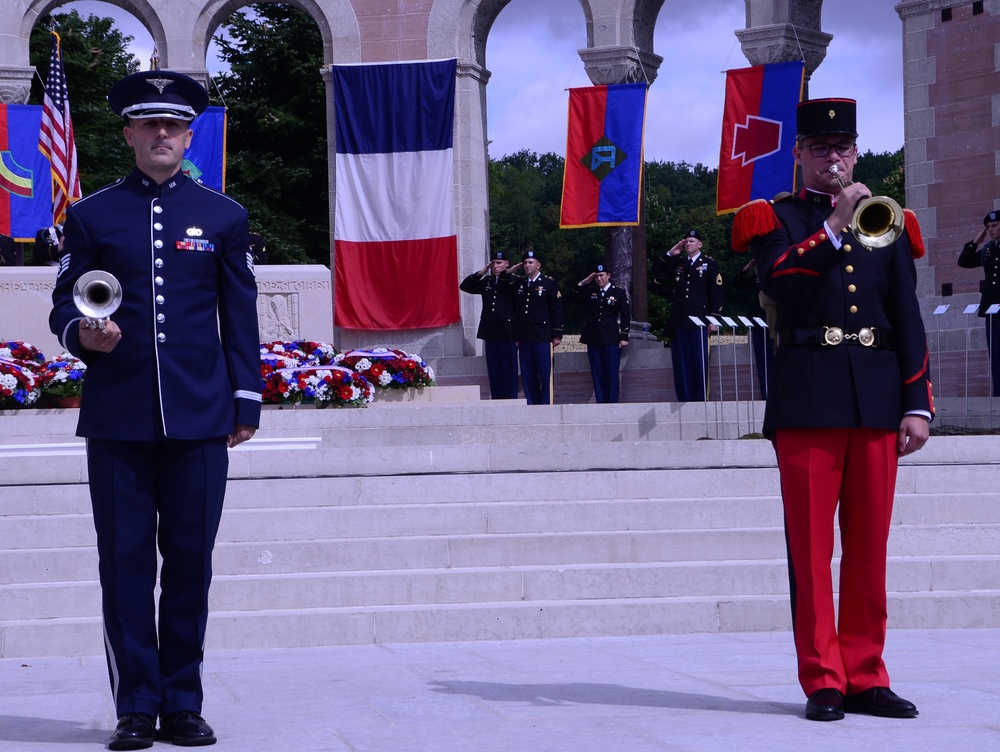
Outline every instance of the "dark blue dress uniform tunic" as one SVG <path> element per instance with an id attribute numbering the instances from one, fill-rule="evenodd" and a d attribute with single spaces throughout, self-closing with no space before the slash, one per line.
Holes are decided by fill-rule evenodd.
<path id="1" fill-rule="evenodd" d="M 932 412 L 926 338 L 914 287 L 917 274 L 906 234 L 887 247 L 867 249 L 851 235 L 845 235 L 842 248 L 838 250 L 820 229 L 832 210 L 830 195 L 802 190 L 802 194 L 773 203 L 782 228 L 750 243 L 765 292 L 777 302 L 776 352 L 764 422 L 766 434 L 778 428 L 819 427 L 844 428 L 865 427 L 897 431 L 903 413 L 914 411 Z M 837 327 L 853 337 L 866 327 L 875 331 L 876 341 L 866 347 L 853 338 L 840 345 L 823 345 L 824 327 Z"/>
<path id="2" fill-rule="evenodd" d="M 247 211 L 240 204 L 178 173 L 160 186 L 136 168 L 129 176 L 75 203 L 67 214 L 64 255 L 54 291 L 50 327 L 65 347 L 88 364 L 77 434 L 87 438 L 88 468 L 98 545 L 108 667 L 118 714 L 143 713 L 155 716 L 181 711 L 200 712 L 203 696 L 200 677 L 207 620 L 212 550 L 222 511 L 228 460 L 226 438 L 238 424 L 257 427 L 261 408 L 255 277 L 249 248 Z M 72 302 L 72 287 L 81 274 L 96 268 L 113 273 L 123 287 L 122 305 L 112 317 L 123 336 L 110 354 L 80 349 L 78 328 L 81 316 Z M 158 624 L 154 600 L 157 543 L 163 558 Z"/>

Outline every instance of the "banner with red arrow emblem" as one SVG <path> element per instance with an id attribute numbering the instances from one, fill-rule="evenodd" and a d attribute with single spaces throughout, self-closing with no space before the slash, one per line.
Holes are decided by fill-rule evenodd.
<path id="1" fill-rule="evenodd" d="M 717 192 L 717 214 L 733 213 L 742 205 L 758 198 L 769 199 L 783 191 L 793 192 L 795 167 L 792 149 L 795 142 L 795 109 L 801 98 L 804 76 L 804 65 L 801 60 L 726 71 L 726 90 Z"/>

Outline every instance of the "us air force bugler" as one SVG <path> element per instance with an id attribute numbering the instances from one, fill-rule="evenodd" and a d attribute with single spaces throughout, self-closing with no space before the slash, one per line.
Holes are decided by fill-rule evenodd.
<path id="1" fill-rule="evenodd" d="M 72 205 L 65 226 L 65 248 L 54 292 L 50 326 L 65 348 L 88 364 L 77 433 L 86 438 L 90 489 L 97 537 L 108 669 L 119 721 L 109 743 L 109 749 L 142 749 L 153 745 L 154 737 L 187 747 L 215 743 L 214 731 L 200 715 L 203 697 L 201 675 L 214 542 L 221 517 L 228 465 L 228 448 L 252 437 L 259 420 L 261 401 L 255 276 L 248 240 L 248 213 L 239 203 L 188 178 L 181 171 L 184 150 L 191 140 L 190 122 L 208 105 L 208 93 L 195 80 L 167 70 L 128 75 L 108 92 L 111 109 L 125 118 L 124 137 L 135 153 L 135 167 L 129 175 Z M 78 277 L 94 269 L 112 273 L 122 286 L 122 303 L 103 330 L 88 328 L 74 304 L 73 289 Z M 158 615 L 153 593 L 157 581 L 157 549 L 162 556 Z"/>

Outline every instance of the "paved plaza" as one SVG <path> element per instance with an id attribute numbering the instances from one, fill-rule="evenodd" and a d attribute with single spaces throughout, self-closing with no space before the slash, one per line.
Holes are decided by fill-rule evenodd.
<path id="1" fill-rule="evenodd" d="M 219 735 L 217 750 L 287 752 L 797 752 L 810 749 L 819 752 L 958 752 L 1000 749 L 1000 630 L 890 630 L 886 656 L 897 692 L 919 705 L 919 719 L 893 720 L 851 715 L 835 724 L 805 721 L 802 695 L 796 681 L 790 633 L 741 633 L 385 645 L 209 652 L 205 667 L 205 714 Z M 103 657 L 0 660 L 0 749 L 4 752 L 84 752 L 103 748 L 114 721 Z M 159 742 L 153 749 L 172 748 Z"/>

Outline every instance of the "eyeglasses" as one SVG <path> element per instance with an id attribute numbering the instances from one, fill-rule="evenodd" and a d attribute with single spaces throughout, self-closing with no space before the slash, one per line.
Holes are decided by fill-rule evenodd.
<path id="1" fill-rule="evenodd" d="M 837 154 L 842 157 L 848 157 L 853 155 L 856 151 L 857 147 L 857 143 L 842 143 L 838 144 L 820 143 L 816 143 L 806 146 L 813 157 L 818 158 L 823 158 L 828 156 L 832 150 L 836 150 Z"/>

